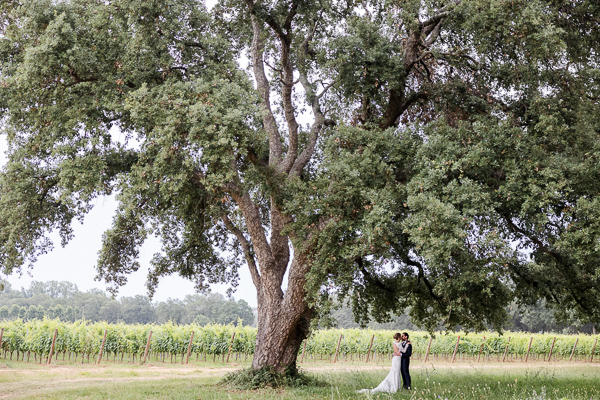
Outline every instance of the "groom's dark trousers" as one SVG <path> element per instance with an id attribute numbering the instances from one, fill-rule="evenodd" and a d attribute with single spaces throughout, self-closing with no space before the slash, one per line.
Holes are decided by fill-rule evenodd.
<path id="1" fill-rule="evenodd" d="M 411 379 L 409 371 L 410 358 L 408 357 L 402 356 L 401 361 L 401 370 L 400 368 L 403 384 L 403 388 L 407 389 L 411 387 Z"/>
<path id="2" fill-rule="evenodd" d="M 400 345 L 404 351 L 401 357 L 401 366 L 400 370 L 402 378 L 403 384 L 403 388 L 407 389 L 411 387 L 411 379 L 409 371 L 410 358 L 412 354 L 412 345 L 408 342 L 404 342 Z"/>

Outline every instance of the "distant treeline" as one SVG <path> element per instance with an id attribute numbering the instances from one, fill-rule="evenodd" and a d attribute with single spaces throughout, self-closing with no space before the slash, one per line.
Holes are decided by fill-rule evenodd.
<path id="1" fill-rule="evenodd" d="M 521 332 L 542 333 L 549 332 L 563 334 L 573 334 L 577 333 L 596 334 L 593 324 L 587 324 L 575 323 L 570 325 L 566 325 L 558 323 L 554 315 L 554 311 L 545 307 L 543 302 L 539 302 L 536 306 L 518 306 L 515 302 L 507 309 L 510 319 L 504 329 L 516 332 Z M 404 314 L 395 317 L 391 322 L 383 323 L 372 322 L 366 325 L 369 328 L 379 330 L 404 330 L 415 331 L 422 330 L 422 328 L 412 323 L 411 319 L 409 315 Z M 323 327 L 331 326 L 346 329 L 359 327 L 359 324 L 354 321 L 354 317 L 349 306 L 343 306 L 331 312 L 331 323 Z M 460 326 L 456 328 L 460 331 Z"/>
<path id="2" fill-rule="evenodd" d="M 226 299 L 223 295 L 213 293 L 206 295 L 187 295 L 183 300 L 175 299 L 153 303 L 145 296 L 124 297 L 118 300 L 113 299 L 100 289 L 94 289 L 84 292 L 80 291 L 75 284 L 68 282 L 40 282 L 34 281 L 28 289 L 14 290 L 8 283 L 4 282 L 4 291 L 0 291 L 0 320 L 20 318 L 26 320 L 49 318 L 57 318 L 65 322 L 73 322 L 83 319 L 90 321 L 123 322 L 130 324 L 163 323 L 170 321 L 179 325 L 194 323 L 205 325 L 209 323 L 225 324 L 232 323 L 237 324 L 241 318 L 243 325 L 256 326 L 254 312 L 245 300 Z M 592 324 L 580 324 L 564 325 L 557 322 L 553 311 L 548 309 L 541 302 L 534 306 L 519 307 L 515 303 L 507 310 L 511 318 L 505 329 L 520 332 L 586 333 L 596 334 Z M 321 328 L 336 327 L 346 329 L 359 327 L 349 307 L 343 306 L 331 312 L 331 318 L 323 319 Z M 373 329 L 409 330 L 416 331 L 422 328 L 412 323 L 409 315 L 404 314 L 394 317 L 391 322 L 383 323 L 371 322 L 366 326 Z"/>
<path id="3" fill-rule="evenodd" d="M 42 319 L 46 317 L 67 322 L 72 322 L 83 319 L 90 321 L 104 321 L 112 323 L 123 322 L 130 324 L 163 323 L 171 321 L 177 324 L 186 324 L 195 323 L 203 326 L 209 323 L 225 324 L 232 323 L 237 324 L 240 319 L 243 325 L 255 326 L 255 318 L 253 310 L 245 300 L 226 299 L 223 295 L 213 293 L 206 295 L 187 295 L 183 300 L 175 299 L 153 303 L 145 296 L 123 297 L 117 300 L 112 298 L 98 288 L 84 292 L 80 291 L 75 284 L 68 282 L 41 282 L 33 281 L 28 289 L 15 290 L 8 283 L 4 282 L 4 290 L 0 292 L 0 320 L 20 318 L 26 320 Z"/>

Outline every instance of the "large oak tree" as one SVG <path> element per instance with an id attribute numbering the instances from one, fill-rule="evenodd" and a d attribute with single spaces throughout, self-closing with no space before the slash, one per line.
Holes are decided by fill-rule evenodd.
<path id="1" fill-rule="evenodd" d="M 116 194 L 119 204 L 111 229 L 105 233 L 98 264 L 99 276 L 115 291 L 137 268 L 140 247 L 149 234 L 159 236 L 163 247 L 153 258 L 147 285 L 151 294 L 161 276 L 177 273 L 196 282 L 200 291 L 215 282 L 236 282 L 238 267 L 247 266 L 258 294 L 258 335 L 253 367 L 295 368 L 298 349 L 318 311 L 326 308 L 328 295 L 350 299 L 358 320 L 381 319 L 410 305 L 413 321 L 427 327 L 501 328 L 507 317 L 505 306 L 515 298 L 524 303 L 543 298 L 566 318 L 579 317 L 583 322 L 600 320 L 600 226 L 599 101 L 600 9 L 596 1 L 518 0 L 320 0 L 225 0 L 208 9 L 197 0 L 4 0 L 0 6 L 0 106 L 10 149 L 0 179 L 0 265 L 5 274 L 13 273 L 51 249 L 48 232 L 59 231 L 64 245 L 72 236 L 72 220 L 83 218 L 97 197 Z"/>

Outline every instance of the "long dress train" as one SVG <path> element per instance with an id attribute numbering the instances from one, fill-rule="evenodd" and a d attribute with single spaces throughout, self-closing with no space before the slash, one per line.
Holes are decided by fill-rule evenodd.
<path id="1" fill-rule="evenodd" d="M 381 392 L 396 393 L 401 387 L 401 375 L 400 371 L 401 363 L 401 356 L 393 356 L 391 370 L 387 376 L 376 388 L 372 389 L 363 389 L 358 391 L 358 393 L 371 392 L 369 393 Z"/>

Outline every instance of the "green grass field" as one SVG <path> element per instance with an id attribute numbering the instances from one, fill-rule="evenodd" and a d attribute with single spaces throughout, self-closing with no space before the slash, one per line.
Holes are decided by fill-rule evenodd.
<path id="1" fill-rule="evenodd" d="M 413 390 L 400 392 L 393 395 L 381 394 L 375 395 L 355 394 L 357 389 L 374 387 L 384 378 L 389 368 L 383 363 L 368 365 L 364 363 L 309 363 L 304 369 L 324 382 L 325 386 L 288 389 L 265 389 L 254 391 L 234 390 L 219 384 L 225 373 L 246 366 L 238 364 L 222 364 L 200 363 L 187 365 L 162 363 L 141 366 L 128 364 L 109 363 L 105 365 L 81 364 L 38 365 L 30 363 L 3 361 L 0 365 L 0 399 L 200 399 L 204 400 L 217 399 L 388 399 L 503 399 L 571 399 L 600 399 L 600 363 L 533 363 L 529 364 L 513 363 L 508 364 L 494 363 L 479 364 L 470 362 L 425 364 L 413 363 L 412 370 Z"/>

